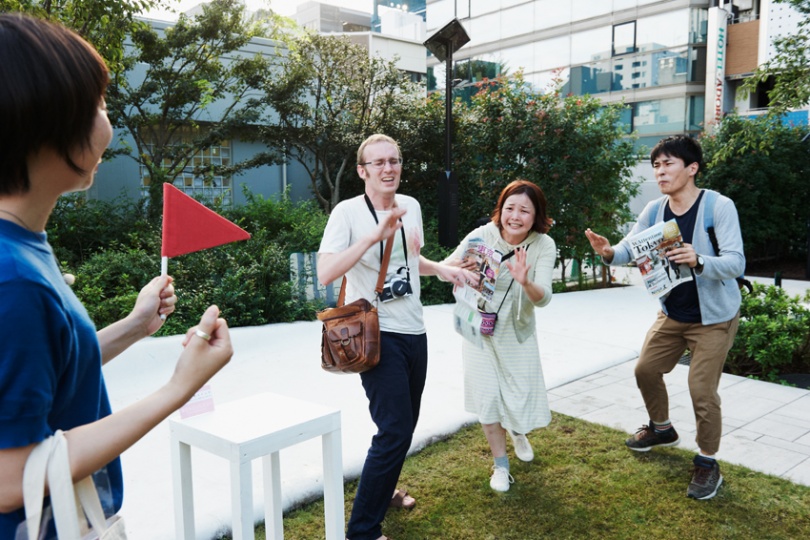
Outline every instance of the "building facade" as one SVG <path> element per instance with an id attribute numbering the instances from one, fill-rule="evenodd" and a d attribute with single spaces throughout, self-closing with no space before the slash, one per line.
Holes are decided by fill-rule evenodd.
<path id="1" fill-rule="evenodd" d="M 427 0 L 427 34 L 431 34 L 456 17 L 464 27 L 471 40 L 454 54 L 454 77 L 472 85 L 482 79 L 522 70 L 526 81 L 540 92 L 560 88 L 564 94 L 596 96 L 605 103 L 624 103 L 628 106 L 622 119 L 628 133 L 636 132 L 639 151 L 654 146 L 661 138 L 675 134 L 698 135 L 731 111 L 756 114 L 768 109 L 765 90 L 744 97 L 740 89 L 743 80 L 772 55 L 772 38 L 795 31 L 800 15 L 787 5 L 765 0 L 445 0 Z M 658 192 L 648 163 L 642 159 L 634 174 L 642 179 L 641 194 L 631 206 L 636 213 Z M 443 89 L 446 67 L 434 58 L 428 58 L 428 81 L 438 89 Z M 789 120 L 807 122 L 807 110 L 794 113 Z"/>
<path id="2" fill-rule="evenodd" d="M 674 134 L 698 135 L 733 110 L 752 116 L 767 111 L 767 84 L 749 95 L 741 91 L 742 82 L 773 55 L 773 37 L 794 33 L 802 16 L 786 4 L 763 0 L 422 0 L 401 3 L 395 0 L 375 0 L 373 14 L 313 1 L 300 5 L 294 19 L 303 27 L 322 33 L 343 35 L 385 59 L 397 59 L 397 66 L 417 81 L 427 80 L 428 90 L 444 89 L 445 65 L 426 53 L 425 39 L 454 18 L 460 20 L 471 40 L 454 54 L 454 79 L 463 79 L 461 87 L 522 69 L 525 80 L 540 91 L 560 87 L 565 94 L 591 94 L 606 103 L 624 103 L 628 106 L 622 119 L 627 131 L 638 135 L 638 149 L 651 147 L 663 137 Z M 251 169 L 236 177 L 204 180 L 193 175 L 194 165 L 223 165 L 240 162 L 264 150 L 261 145 L 232 139 L 200 153 L 175 183 L 191 195 L 220 199 L 227 204 L 243 203 L 242 187 L 268 198 L 289 191 L 295 200 L 311 197 L 308 181 L 297 181 L 304 173 L 293 164 Z M 137 162 L 123 155 L 100 165 L 96 182 L 89 195 L 97 198 L 140 197 L 150 182 Z M 643 159 L 633 174 L 643 180 L 641 196 L 630 206 L 638 212 L 645 201 L 658 193 L 649 165 Z M 255 38 L 244 53 L 276 55 L 276 43 Z M 808 108 L 790 113 L 786 121 L 808 123 Z M 125 136 L 115 139 L 120 148 L 133 144 Z M 155 26 L 170 24 L 153 20 Z"/>

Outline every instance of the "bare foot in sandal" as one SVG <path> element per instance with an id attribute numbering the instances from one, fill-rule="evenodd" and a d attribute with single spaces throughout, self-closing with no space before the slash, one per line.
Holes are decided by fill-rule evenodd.
<path id="1" fill-rule="evenodd" d="M 410 496 L 406 490 L 396 489 L 393 495 L 389 506 L 397 508 L 411 509 L 415 506 L 416 502 L 414 498 Z"/>

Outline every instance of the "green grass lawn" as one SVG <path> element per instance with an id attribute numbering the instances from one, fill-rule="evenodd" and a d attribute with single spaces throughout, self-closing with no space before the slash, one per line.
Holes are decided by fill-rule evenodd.
<path id="1" fill-rule="evenodd" d="M 555 413 L 551 426 L 529 434 L 536 456 L 533 463 L 522 463 L 510 454 L 510 466 L 515 482 L 508 493 L 495 493 L 488 485 L 492 459 L 479 425 L 468 426 L 446 440 L 433 444 L 406 460 L 400 483 L 418 500 L 415 510 L 389 510 L 382 531 L 393 540 L 458 539 L 627 539 L 686 540 L 741 539 L 810 539 L 810 488 L 720 461 L 724 483 L 714 500 L 696 501 L 686 497 L 693 453 L 675 448 L 659 449 L 646 453 L 635 453 L 624 448 L 625 433 Z M 286 540 L 310 540 L 324 538 L 323 499 L 310 503 L 285 515 L 284 532 Z M 357 485 L 355 481 L 345 485 L 347 520 Z M 264 538 L 263 528 L 256 537 Z"/>

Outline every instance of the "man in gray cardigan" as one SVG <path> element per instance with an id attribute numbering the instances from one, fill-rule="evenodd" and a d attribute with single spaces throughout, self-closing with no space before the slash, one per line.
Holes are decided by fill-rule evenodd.
<path id="1" fill-rule="evenodd" d="M 593 249 L 607 265 L 624 265 L 633 260 L 628 238 L 656 223 L 675 219 L 682 233 L 684 245 L 667 253 L 670 263 L 689 265 L 695 279 L 678 285 L 661 299 L 661 311 L 646 336 L 635 370 L 635 376 L 650 418 L 650 423 L 641 427 L 625 444 L 633 451 L 645 452 L 656 446 L 674 446 L 680 441 L 669 417 L 668 395 L 663 375 L 672 370 L 687 348 L 691 353 L 688 382 L 696 421 L 698 454 L 694 459 L 693 476 L 687 491 L 689 497 L 704 500 L 714 497 L 723 480 L 715 455 L 718 451 L 722 430 L 721 403 L 718 388 L 723 366 L 737 331 L 741 296 L 736 280 L 744 271 L 745 261 L 738 215 L 733 200 L 697 187 L 694 180 L 703 166 L 701 148 L 697 141 L 688 136 L 673 136 L 661 140 L 651 152 L 651 161 L 662 197 L 646 205 L 629 235 L 613 247 L 606 238 L 587 229 L 585 233 Z M 716 198 L 713 208 L 713 227 L 716 241 L 712 240 L 704 218 L 707 197 Z"/>

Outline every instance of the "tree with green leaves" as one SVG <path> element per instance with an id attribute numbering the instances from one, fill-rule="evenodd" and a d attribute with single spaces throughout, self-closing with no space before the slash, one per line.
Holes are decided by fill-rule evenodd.
<path id="1" fill-rule="evenodd" d="M 751 92 L 756 91 L 758 85 L 773 78 L 774 86 L 768 93 L 771 113 L 782 114 L 788 110 L 802 107 L 810 102 L 810 0 L 773 0 L 777 3 L 789 4 L 800 13 L 804 15 L 795 33 L 775 38 L 772 42 L 776 53 L 769 61 L 759 66 L 754 75 L 745 81 L 744 88 Z"/>
<path id="2" fill-rule="evenodd" d="M 203 7 L 202 13 L 191 18 L 181 13 L 177 22 L 161 30 L 150 26 L 139 27 L 131 34 L 131 47 L 123 60 L 127 71 L 115 74 L 108 91 L 107 104 L 111 120 L 116 127 L 124 128 L 134 141 L 135 149 L 130 149 L 124 144 L 119 153 L 130 156 L 145 169 L 149 190 L 149 210 L 151 218 L 156 219 L 161 213 L 163 183 L 172 181 L 192 164 L 194 155 L 247 129 L 262 114 L 257 92 L 271 71 L 272 56 L 249 51 L 248 46 L 252 38 L 264 32 L 259 23 L 247 23 L 243 4 L 237 0 L 215 0 Z M 207 182 L 221 171 L 197 169 L 193 172 Z"/>
<path id="3" fill-rule="evenodd" d="M 133 29 L 144 24 L 134 18 L 141 13 L 160 4 L 159 0 L 0 0 L 0 12 L 22 12 L 42 18 L 57 21 L 74 30 L 95 46 L 112 72 L 120 72 L 123 68 L 124 42 Z"/>
<path id="4" fill-rule="evenodd" d="M 739 214 L 746 256 L 749 263 L 765 259 L 797 258 L 806 253 L 807 225 L 810 221 L 810 184 L 806 181 L 810 167 L 810 144 L 801 141 L 810 131 L 807 126 L 785 126 L 778 117 L 772 115 L 750 119 L 730 114 L 723 119 L 711 135 L 704 135 L 701 139 L 707 169 L 701 180 L 705 186 L 718 191 L 734 200 Z"/>
<path id="5" fill-rule="evenodd" d="M 616 241 L 621 237 L 620 226 L 633 219 L 628 206 L 630 199 L 637 193 L 638 185 L 631 177 L 631 168 L 636 161 L 632 140 L 626 137 L 617 122 L 623 105 L 605 105 L 590 96 L 564 97 L 558 92 L 540 93 L 529 87 L 519 74 L 479 83 L 480 89 L 467 107 L 458 102 L 460 119 L 457 135 L 461 200 L 470 220 L 489 215 L 503 186 L 515 179 L 531 180 L 542 188 L 548 200 L 550 217 L 555 221 L 549 234 L 556 239 L 563 271 L 568 261 L 576 261 L 581 265 L 585 258 L 593 258 L 591 246 L 582 232 L 589 226 Z"/>
<path id="6" fill-rule="evenodd" d="M 356 179 L 355 158 L 358 145 L 372 133 L 383 132 L 399 140 L 409 130 L 409 123 L 424 102 L 424 90 L 413 82 L 390 61 L 369 54 L 368 50 L 351 42 L 346 38 L 305 33 L 290 40 L 288 55 L 278 73 L 266 86 L 265 102 L 270 112 L 259 131 L 261 141 L 269 148 L 265 154 L 254 159 L 253 164 L 258 165 L 280 159 L 299 162 L 307 172 L 313 193 L 325 211 L 329 212 L 342 198 L 344 184 Z"/>

